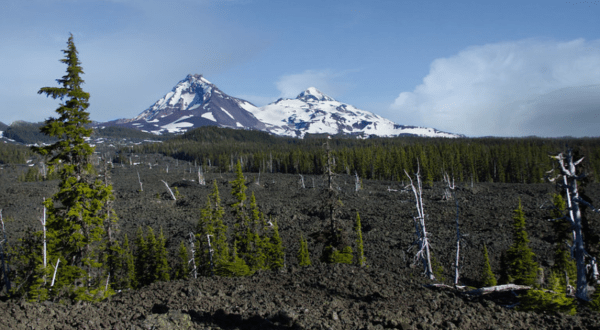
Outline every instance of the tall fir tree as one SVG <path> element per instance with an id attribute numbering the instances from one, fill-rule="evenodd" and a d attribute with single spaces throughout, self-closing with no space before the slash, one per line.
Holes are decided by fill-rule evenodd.
<path id="1" fill-rule="evenodd" d="M 298 257 L 299 266 L 303 267 L 310 266 L 311 264 L 310 256 L 306 239 L 305 240 L 301 234 L 300 241 L 300 247 L 298 253 Z"/>
<path id="2" fill-rule="evenodd" d="M 170 267 L 168 261 L 168 255 L 166 247 L 166 240 L 161 226 L 159 236 L 157 242 L 156 267 L 155 271 L 156 273 L 156 280 L 166 282 L 170 280 Z"/>
<path id="3" fill-rule="evenodd" d="M 227 241 L 227 226 L 223 223 L 224 213 L 224 209 L 221 203 L 216 179 L 213 183 L 213 189 L 207 198 L 206 206 L 201 211 L 201 216 L 198 223 L 196 231 L 196 236 L 198 243 L 198 251 L 196 254 L 197 263 L 201 273 L 204 275 L 209 275 L 213 273 L 215 265 L 230 259 L 229 249 Z"/>
<path id="4" fill-rule="evenodd" d="M 496 276 L 494 274 L 491 268 L 491 266 L 487 247 L 484 243 L 483 250 L 484 262 L 482 272 L 482 278 L 481 283 L 482 287 L 489 287 L 496 286 L 497 284 Z"/>
<path id="5" fill-rule="evenodd" d="M 506 251 L 503 257 L 503 262 L 501 282 L 532 286 L 535 284 L 538 274 L 538 264 L 534 261 L 535 255 L 529 246 L 529 240 L 526 230 L 525 217 L 520 198 L 518 208 L 514 210 L 513 221 L 513 243 L 510 248 Z"/>
<path id="6" fill-rule="evenodd" d="M 277 222 L 271 220 L 272 226 L 272 232 L 271 236 L 266 239 L 267 243 L 267 247 L 265 252 L 266 256 L 266 268 L 273 270 L 281 270 L 284 266 L 284 249 L 281 238 L 279 234 Z"/>
<path id="7" fill-rule="evenodd" d="M 567 288 L 567 285 L 571 286 L 576 283 L 577 275 L 577 269 L 575 261 L 571 256 L 571 252 L 567 245 L 573 243 L 569 234 L 573 232 L 570 229 L 571 225 L 564 216 L 564 212 L 566 209 L 566 203 L 560 194 L 553 194 L 553 204 L 554 206 L 550 213 L 550 215 L 553 220 L 553 224 L 555 240 L 554 264 L 551 270 L 556 273 L 561 285 Z"/>
<path id="8" fill-rule="evenodd" d="M 364 255 L 364 245 L 362 235 L 362 227 L 359 213 L 357 211 L 355 227 L 355 231 L 357 238 L 356 242 L 357 246 L 357 264 L 361 267 L 365 267 L 366 265 L 366 258 Z"/>
<path id="9" fill-rule="evenodd" d="M 62 101 L 56 111 L 60 117 L 47 119 L 39 131 L 58 140 L 54 144 L 37 147 L 32 147 L 34 151 L 45 157 L 51 171 L 58 171 L 60 180 L 58 192 L 51 198 L 44 202 L 48 215 L 46 224 L 48 244 L 48 262 L 58 266 L 56 280 L 51 291 L 53 296 L 64 294 L 71 298 L 89 300 L 101 297 L 105 273 L 102 268 L 101 256 L 103 243 L 106 239 L 105 224 L 111 213 L 106 211 L 107 203 L 113 199 L 112 186 L 104 184 L 95 177 L 93 166 L 88 160 L 95 150 L 84 140 L 91 135 L 92 129 L 85 127 L 91 122 L 87 110 L 90 95 L 82 90 L 81 85 L 85 82 L 81 78 L 83 71 L 78 58 L 78 53 L 71 34 L 67 43 L 67 49 L 63 50 L 65 57 L 59 61 L 68 65 L 67 73 L 57 81 L 61 87 L 43 87 L 37 92 Z M 47 280 L 45 286 L 52 286 Z M 49 273 L 50 269 L 46 267 L 45 272 Z"/>
<path id="10" fill-rule="evenodd" d="M 136 275 L 136 268 L 135 259 L 132 251 L 130 246 L 127 234 L 125 234 L 123 243 L 122 266 L 124 270 L 125 275 L 121 287 L 125 289 L 132 289 L 138 287 Z"/>
<path id="11" fill-rule="evenodd" d="M 184 241 L 181 241 L 178 252 L 178 262 L 174 278 L 177 280 L 182 279 L 186 279 L 188 276 L 189 272 L 189 268 L 188 264 L 189 258 L 188 251 Z"/>
<path id="12" fill-rule="evenodd" d="M 148 259 L 150 258 L 150 254 L 148 244 L 144 235 L 142 227 L 138 227 L 136 234 L 135 243 L 136 246 L 134 255 L 135 265 L 135 275 L 136 277 L 134 283 L 136 284 L 133 288 L 138 288 L 146 285 L 150 283 L 149 274 L 149 270 Z"/>

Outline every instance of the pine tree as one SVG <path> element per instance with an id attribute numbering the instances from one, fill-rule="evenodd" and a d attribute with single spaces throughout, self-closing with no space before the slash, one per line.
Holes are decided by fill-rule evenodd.
<path id="1" fill-rule="evenodd" d="M 170 280 L 170 270 L 167 253 L 166 246 L 166 240 L 164 236 L 162 228 L 161 227 L 159 236 L 157 242 L 156 267 L 156 274 L 155 278 L 159 281 L 164 281 L 166 282 Z"/>
<path id="2" fill-rule="evenodd" d="M 526 230 L 525 222 L 525 218 L 520 199 L 518 207 L 514 212 L 513 221 L 513 243 L 509 249 L 505 252 L 503 263 L 503 272 L 501 282 L 532 286 L 535 284 L 538 274 L 538 266 L 534 259 L 535 255 L 528 245 L 529 241 Z"/>
<path id="3" fill-rule="evenodd" d="M 178 251 L 179 261 L 175 274 L 175 279 L 184 279 L 188 277 L 189 271 L 188 261 L 189 259 L 188 252 L 185 244 L 184 241 L 181 241 L 180 246 Z"/>
<path id="4" fill-rule="evenodd" d="M 122 253 L 123 258 L 122 263 L 124 271 L 125 269 L 125 274 L 122 286 L 122 288 L 127 289 L 137 288 L 138 284 L 136 274 L 136 261 L 131 250 L 127 234 L 125 234 L 123 244 L 123 255 Z"/>
<path id="5" fill-rule="evenodd" d="M 43 87 L 37 92 L 65 102 L 55 110 L 60 116 L 56 118 L 48 118 L 40 129 L 42 133 L 58 139 L 56 143 L 32 149 L 46 158 L 51 171 L 57 167 L 60 179 L 59 190 L 51 199 L 47 199 L 44 203 L 47 209 L 47 222 L 48 256 L 49 263 L 61 260 L 52 291 L 52 295 L 65 294 L 72 298 L 86 300 L 95 299 L 93 292 L 97 292 L 104 287 L 104 273 L 101 261 L 101 245 L 106 236 L 103 224 L 109 214 L 105 210 L 107 202 L 113 199 L 112 186 L 103 184 L 95 178 L 93 166 L 88 160 L 95 150 L 84 140 L 91 135 L 92 129 L 85 127 L 91 122 L 87 111 L 89 95 L 80 88 L 84 82 L 80 76 L 83 72 L 77 56 L 77 51 L 71 34 L 67 43 L 67 49 L 63 51 L 65 58 L 60 60 L 68 66 L 66 75 L 57 81 L 62 87 Z"/>
<path id="6" fill-rule="evenodd" d="M 222 260 L 215 268 L 215 274 L 219 276 L 226 277 L 236 277 L 249 276 L 254 273 L 242 258 L 240 258 L 237 252 L 237 243 L 238 242 L 234 241 L 233 253 L 230 260 Z"/>
<path id="7" fill-rule="evenodd" d="M 303 237 L 301 234 L 300 241 L 300 248 L 298 252 L 298 254 L 299 266 L 303 267 L 310 266 L 311 264 L 310 256 L 309 254 L 307 242 Z"/>
<path id="8" fill-rule="evenodd" d="M 136 235 L 135 243 L 136 247 L 134 256 L 135 260 L 135 273 L 136 277 L 135 282 L 136 286 L 133 288 L 139 288 L 146 285 L 150 284 L 149 275 L 149 269 L 148 260 L 150 256 L 148 245 L 144 236 L 143 229 L 139 226 Z"/>
<path id="9" fill-rule="evenodd" d="M 567 245 L 571 240 L 570 233 L 572 232 L 570 229 L 570 224 L 564 217 L 564 212 L 566 209 L 566 203 L 560 194 L 553 194 L 553 200 L 554 208 L 551 210 L 550 215 L 554 221 L 553 222 L 554 232 L 556 240 L 556 245 L 554 255 L 554 264 L 551 270 L 556 273 L 562 285 L 566 288 L 568 280 L 569 285 L 575 284 L 577 276 L 577 270 L 575 261 L 571 256 L 571 252 Z"/>
<path id="10" fill-rule="evenodd" d="M 552 272 L 550 277 L 548 280 L 549 286 L 549 290 L 533 289 L 528 291 L 524 295 L 519 297 L 520 303 L 518 307 L 519 310 L 527 311 L 548 312 L 559 312 L 571 315 L 575 315 L 576 311 L 576 303 L 574 299 L 567 297 L 565 287 L 560 282 L 559 278 L 555 272 Z"/>
<path id="11" fill-rule="evenodd" d="M 367 266 L 366 265 L 366 259 L 364 255 L 364 248 L 362 234 L 362 229 L 359 212 L 357 212 L 355 227 L 355 231 L 357 236 L 356 244 L 357 242 L 357 264 L 361 267 Z"/>
<path id="12" fill-rule="evenodd" d="M 147 275 L 146 286 L 154 282 L 159 280 L 159 274 L 157 270 L 158 266 L 159 248 L 159 244 L 154 233 L 154 230 L 150 227 L 148 227 L 146 237 L 148 256 L 146 260 Z"/>
<path id="13" fill-rule="evenodd" d="M 208 275 L 212 274 L 212 268 L 222 261 L 229 261 L 229 248 L 227 242 L 227 226 L 223 224 L 224 209 L 221 203 L 216 179 L 213 183 L 213 190 L 209 195 L 205 206 L 201 211 L 201 217 L 197 225 L 196 236 L 199 244 L 198 251 L 196 255 L 197 260 L 201 273 Z M 212 252 L 212 266 L 210 260 Z M 210 249 L 209 246 L 209 236 L 210 238 Z"/>
<path id="14" fill-rule="evenodd" d="M 273 270 L 281 270 L 284 266 L 284 250 L 281 239 L 279 234 L 277 222 L 272 222 L 273 226 L 272 234 L 268 241 L 267 249 L 266 254 L 266 268 Z"/>
<path id="15" fill-rule="evenodd" d="M 485 244 L 484 244 L 483 248 L 484 256 L 484 262 L 482 274 L 482 287 L 490 287 L 495 286 L 497 285 L 497 281 L 495 276 L 491 268 L 490 261 L 487 248 Z"/>

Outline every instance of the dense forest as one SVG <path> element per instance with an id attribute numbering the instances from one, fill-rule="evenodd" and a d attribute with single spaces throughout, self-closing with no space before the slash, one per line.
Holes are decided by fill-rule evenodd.
<path id="1" fill-rule="evenodd" d="M 34 154 L 28 147 L 0 142 L 0 164 L 25 164 L 28 158 Z"/>
<path id="2" fill-rule="evenodd" d="M 570 138 L 550 139 L 533 137 L 521 138 L 466 138 L 452 139 L 407 137 L 358 139 L 309 137 L 303 140 L 273 136 L 263 132 L 227 129 L 212 127 L 201 127 L 159 144 L 147 144 L 119 151 L 124 160 L 131 153 L 159 153 L 179 159 L 217 167 L 222 171 L 232 171 L 237 160 L 241 161 L 244 171 L 251 172 L 273 172 L 299 174 L 322 174 L 325 167 L 324 145 L 328 143 L 334 154 L 335 171 L 368 179 L 405 180 L 404 170 L 415 171 L 419 165 L 425 182 L 442 181 L 445 172 L 460 182 L 537 183 L 543 181 L 544 173 L 555 166 L 549 155 L 555 155 L 567 146 L 574 149 L 576 155 L 586 155 L 583 165 L 591 180 L 598 182 L 600 170 L 600 138 Z"/>

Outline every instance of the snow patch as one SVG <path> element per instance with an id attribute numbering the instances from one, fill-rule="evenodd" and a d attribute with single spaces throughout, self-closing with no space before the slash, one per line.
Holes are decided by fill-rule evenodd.
<path id="1" fill-rule="evenodd" d="M 211 113 L 213 112 L 208 112 L 203 114 L 202 113 L 201 117 L 208 119 L 212 121 L 215 121 L 216 123 L 216 120 L 213 114 Z"/>

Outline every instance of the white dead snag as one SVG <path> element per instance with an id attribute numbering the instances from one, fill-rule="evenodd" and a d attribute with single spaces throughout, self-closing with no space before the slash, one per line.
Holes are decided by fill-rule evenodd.
<path id="1" fill-rule="evenodd" d="M 169 170 L 169 166 L 167 163 L 166 168 L 166 172 L 168 175 Z"/>
<path id="2" fill-rule="evenodd" d="M 176 198 L 174 194 L 168 184 L 163 180 L 161 180 L 165 185 L 169 192 L 173 200 L 176 201 Z"/>
<path id="3" fill-rule="evenodd" d="M 448 174 L 444 172 L 444 181 L 447 185 L 446 192 L 447 199 L 451 198 L 455 200 L 456 210 L 456 216 L 455 220 L 456 228 L 456 256 L 454 268 L 455 268 L 454 283 L 455 286 L 458 285 L 459 275 L 459 270 L 460 268 L 459 264 L 460 256 L 460 241 L 461 237 L 459 223 L 459 208 L 458 201 L 455 194 L 455 188 L 456 188 L 453 177 L 451 181 Z M 451 190 L 451 195 L 449 194 Z"/>
<path id="4" fill-rule="evenodd" d="M 188 261 L 188 265 L 190 262 L 192 265 L 192 269 L 191 271 L 194 277 L 194 279 L 197 279 L 197 269 L 195 261 L 195 247 L 194 240 L 195 238 L 193 233 L 191 231 L 189 234 L 190 236 L 189 241 L 190 245 L 190 249 L 192 256 L 192 258 Z"/>
<path id="5" fill-rule="evenodd" d="M 204 185 L 206 184 L 203 170 L 201 165 L 198 169 L 198 182 L 200 185 Z"/>
<path id="6" fill-rule="evenodd" d="M 299 173 L 300 179 L 300 185 L 302 189 L 305 189 L 305 185 L 303 176 L 300 174 Z"/>
<path id="7" fill-rule="evenodd" d="M 568 212 L 565 218 L 570 222 L 573 236 L 573 243 L 570 247 L 571 253 L 575 258 L 577 269 L 577 280 L 575 296 L 582 300 L 588 300 L 587 283 L 587 273 L 586 256 L 591 258 L 592 268 L 595 263 L 595 259 L 588 255 L 584 247 L 584 243 L 582 233 L 582 224 L 581 211 L 579 203 L 583 203 L 589 206 L 592 206 L 580 198 L 577 187 L 577 180 L 582 179 L 586 174 L 577 175 L 576 170 L 576 166 L 582 162 L 583 158 L 573 161 L 572 152 L 569 148 L 566 154 L 560 153 L 556 156 L 550 156 L 558 161 L 561 173 L 554 177 L 547 177 L 550 182 L 555 182 L 558 178 L 562 176 L 563 182 L 558 184 L 566 191 L 567 210 Z M 592 207 L 592 211 L 599 212 L 599 210 Z M 553 170 L 546 173 L 551 174 Z"/>
<path id="8" fill-rule="evenodd" d="M 139 176 L 139 171 L 137 171 L 138 181 L 140 185 L 140 192 L 143 192 L 143 183 L 141 181 L 140 174 Z"/>
<path id="9" fill-rule="evenodd" d="M 47 266 L 47 250 L 46 231 L 46 208 L 44 205 L 43 211 L 43 215 L 41 219 L 40 220 L 42 226 L 43 232 L 43 251 L 42 249 L 43 257 L 43 264 L 44 270 Z"/>
<path id="10" fill-rule="evenodd" d="M 501 285 L 490 287 L 485 287 L 465 292 L 466 294 L 477 295 L 483 295 L 495 292 L 517 291 L 518 290 L 529 290 L 533 288 L 529 286 L 518 285 L 514 284 L 504 284 L 506 285 Z"/>
<path id="11" fill-rule="evenodd" d="M 258 180 L 257 178 L 256 184 L 260 186 L 260 175 L 261 173 L 259 168 L 258 176 Z"/>
<path id="12" fill-rule="evenodd" d="M 2 233 L 3 237 L 1 241 L 0 242 L 0 253 L 2 265 L 2 271 L 4 282 L 8 294 L 8 291 L 9 293 L 11 288 L 10 284 L 10 280 L 8 274 L 10 273 L 10 269 L 7 269 L 8 258 L 5 254 L 5 245 L 9 244 L 7 238 L 5 228 L 2 216 L 2 209 L 0 209 L 0 221 L 2 228 Z"/>
<path id="13" fill-rule="evenodd" d="M 105 286 L 105 292 L 109 291 L 108 290 L 109 283 L 110 277 L 110 273 L 108 273 L 108 274 Z"/>
<path id="14" fill-rule="evenodd" d="M 214 276 L 214 269 L 213 258 L 214 250 L 212 247 L 210 240 L 210 238 L 212 235 L 207 234 L 207 239 L 209 251 L 209 264 L 211 272 L 211 276 Z"/>
<path id="15" fill-rule="evenodd" d="M 57 260 L 56 266 L 54 266 L 54 272 L 53 277 L 51 282 L 51 286 L 52 288 L 55 282 L 57 271 L 60 261 L 60 258 L 58 259 Z"/>
<path id="16" fill-rule="evenodd" d="M 404 170 L 408 178 L 409 178 L 412 189 L 415 196 L 415 200 L 418 216 L 413 218 L 415 223 L 417 239 L 415 242 L 419 249 L 415 256 L 415 260 L 421 260 L 424 267 L 424 273 L 429 279 L 434 280 L 435 278 L 432 269 L 429 246 L 425 224 L 425 217 L 422 196 L 422 184 L 420 178 L 420 167 L 417 161 L 418 169 L 416 175 L 417 187 L 413 184 L 413 180 L 406 170 Z"/>
<path id="17" fill-rule="evenodd" d="M 358 192 L 360 189 L 361 188 L 360 179 L 356 171 L 355 172 L 355 192 Z"/>

